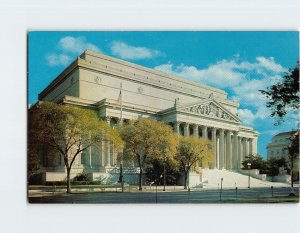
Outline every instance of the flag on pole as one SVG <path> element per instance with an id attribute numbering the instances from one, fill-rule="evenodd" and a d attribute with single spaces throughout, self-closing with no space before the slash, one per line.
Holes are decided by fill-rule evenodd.
<path id="1" fill-rule="evenodd" d="M 122 125 L 123 121 L 122 111 L 123 111 L 122 96 L 122 83 L 120 83 L 120 91 L 118 99 L 118 101 L 120 104 L 120 125 Z"/>

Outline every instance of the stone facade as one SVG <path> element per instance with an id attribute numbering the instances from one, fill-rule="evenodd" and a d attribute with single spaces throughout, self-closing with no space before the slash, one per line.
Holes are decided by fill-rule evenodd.
<path id="1" fill-rule="evenodd" d="M 291 142 L 290 140 L 291 136 L 297 131 L 291 131 L 287 132 L 283 132 L 278 134 L 273 137 L 271 143 L 270 142 L 267 146 L 267 155 L 268 159 L 273 158 L 271 157 L 276 157 L 278 158 L 283 157 L 287 158 L 288 156 L 288 149 L 287 149 Z"/>
<path id="2" fill-rule="evenodd" d="M 242 160 L 247 154 L 257 154 L 257 142 L 258 132 L 249 127 L 243 126 L 242 122 L 237 113 L 238 102 L 227 99 L 227 93 L 222 90 L 190 81 L 168 74 L 141 66 L 108 56 L 87 50 L 70 65 L 51 83 L 39 94 L 39 100 L 88 107 L 97 111 L 100 118 L 104 119 L 113 127 L 121 119 L 125 121 L 134 120 L 143 117 L 148 117 L 165 122 L 173 127 L 175 132 L 187 136 L 192 135 L 212 140 L 215 146 L 213 162 L 210 168 L 234 170 L 240 169 Z M 112 152 L 110 144 L 103 142 L 99 147 L 90 149 L 77 158 L 74 169 L 74 173 L 84 170 L 92 174 L 106 174 L 113 171 L 116 167 L 116 155 Z M 63 168 L 63 163 L 59 162 L 56 166 L 52 166 L 53 172 Z M 50 172 L 50 168 L 46 168 L 46 172 Z"/>

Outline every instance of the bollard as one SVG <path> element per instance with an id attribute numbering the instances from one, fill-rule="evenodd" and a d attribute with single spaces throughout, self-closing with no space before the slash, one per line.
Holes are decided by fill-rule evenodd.
<path id="1" fill-rule="evenodd" d="M 235 190 L 236 194 L 236 200 L 237 198 L 237 192 L 238 188 L 236 186 Z"/>
<path id="2" fill-rule="evenodd" d="M 223 178 L 221 178 L 221 183 L 220 196 L 220 201 L 222 201 L 222 188 Z"/>
<path id="3" fill-rule="evenodd" d="M 272 199 L 273 197 L 273 186 L 271 186 L 271 187 Z"/>
<path id="4" fill-rule="evenodd" d="M 156 185 L 156 204 L 157 202 L 157 183 Z"/>

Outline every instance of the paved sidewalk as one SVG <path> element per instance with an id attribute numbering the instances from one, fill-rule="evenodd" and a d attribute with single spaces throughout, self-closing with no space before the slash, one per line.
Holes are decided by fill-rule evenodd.
<path id="1" fill-rule="evenodd" d="M 108 204 L 117 203 L 191 203 L 219 203 L 221 198 L 223 202 L 235 202 L 241 199 L 251 199 L 253 203 L 262 202 L 267 198 L 269 199 L 273 197 L 286 197 L 290 194 L 291 190 L 290 188 L 266 188 L 252 188 L 250 189 L 223 189 L 221 194 L 221 190 L 211 189 L 212 190 L 204 189 L 191 189 L 191 191 L 180 189 L 173 191 L 169 190 L 164 192 L 160 188 L 157 193 L 153 190 L 147 190 L 140 191 L 136 190 L 129 192 L 125 192 L 123 193 L 114 191 L 100 192 L 74 192 L 71 194 L 67 194 L 64 192 L 55 193 L 47 192 L 30 192 L 28 199 L 30 203 L 104 203 Z M 294 191 L 299 196 L 299 188 L 295 188 Z M 295 197 L 292 202 L 299 202 L 299 198 Z M 158 187 L 162 188 L 162 186 Z"/>

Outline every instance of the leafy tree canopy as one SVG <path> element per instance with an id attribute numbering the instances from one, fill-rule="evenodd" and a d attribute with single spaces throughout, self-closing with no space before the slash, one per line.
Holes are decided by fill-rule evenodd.
<path id="1" fill-rule="evenodd" d="M 122 147 L 122 141 L 117 132 L 104 122 L 99 119 L 95 111 L 66 105 L 60 105 L 48 102 L 41 102 L 34 106 L 29 111 L 29 152 L 34 150 L 31 148 L 42 146 L 47 146 L 52 151 L 57 152 L 49 154 L 52 155 L 60 154 L 63 158 L 67 171 L 67 177 L 68 183 L 67 192 L 70 192 L 70 170 L 77 156 L 83 151 L 91 146 L 95 146 L 102 141 L 110 141 L 116 150 Z"/>
<path id="2" fill-rule="evenodd" d="M 213 152 L 212 154 L 212 149 L 213 147 L 211 142 L 202 138 L 199 138 L 192 136 L 188 137 L 180 137 L 179 144 L 177 149 L 177 153 L 175 157 L 179 164 L 180 170 L 184 172 L 185 178 L 185 190 L 187 186 L 187 179 L 189 172 L 191 168 L 195 168 L 198 162 L 202 167 L 207 167 L 210 163 L 212 160 Z"/>
<path id="3" fill-rule="evenodd" d="M 261 173 L 266 173 L 267 169 L 267 165 L 266 160 L 263 159 L 263 157 L 254 155 L 249 155 L 245 157 L 245 158 L 242 162 L 242 169 L 248 169 L 248 163 L 250 163 L 251 164 L 250 169 L 259 169 Z"/>
<path id="4" fill-rule="evenodd" d="M 138 165 L 140 169 L 140 178 L 139 185 L 140 191 L 142 188 L 142 176 L 143 170 L 148 163 L 153 159 L 161 161 L 168 160 L 173 160 L 173 155 L 175 154 L 178 138 L 173 132 L 171 127 L 162 122 L 160 122 L 150 119 L 142 118 L 132 124 L 123 126 L 121 129 L 121 137 L 125 143 L 123 152 L 124 154 L 124 159 L 137 161 Z"/>
<path id="5" fill-rule="evenodd" d="M 261 93 L 265 95 L 269 99 L 266 106 L 271 109 L 272 113 L 271 112 L 271 117 L 276 117 L 277 119 L 276 123 L 277 125 L 281 123 L 289 110 L 298 110 L 299 106 L 299 61 L 294 69 L 290 69 L 283 77 L 282 81 L 275 84 L 267 88 L 267 90 L 260 90 Z"/>

